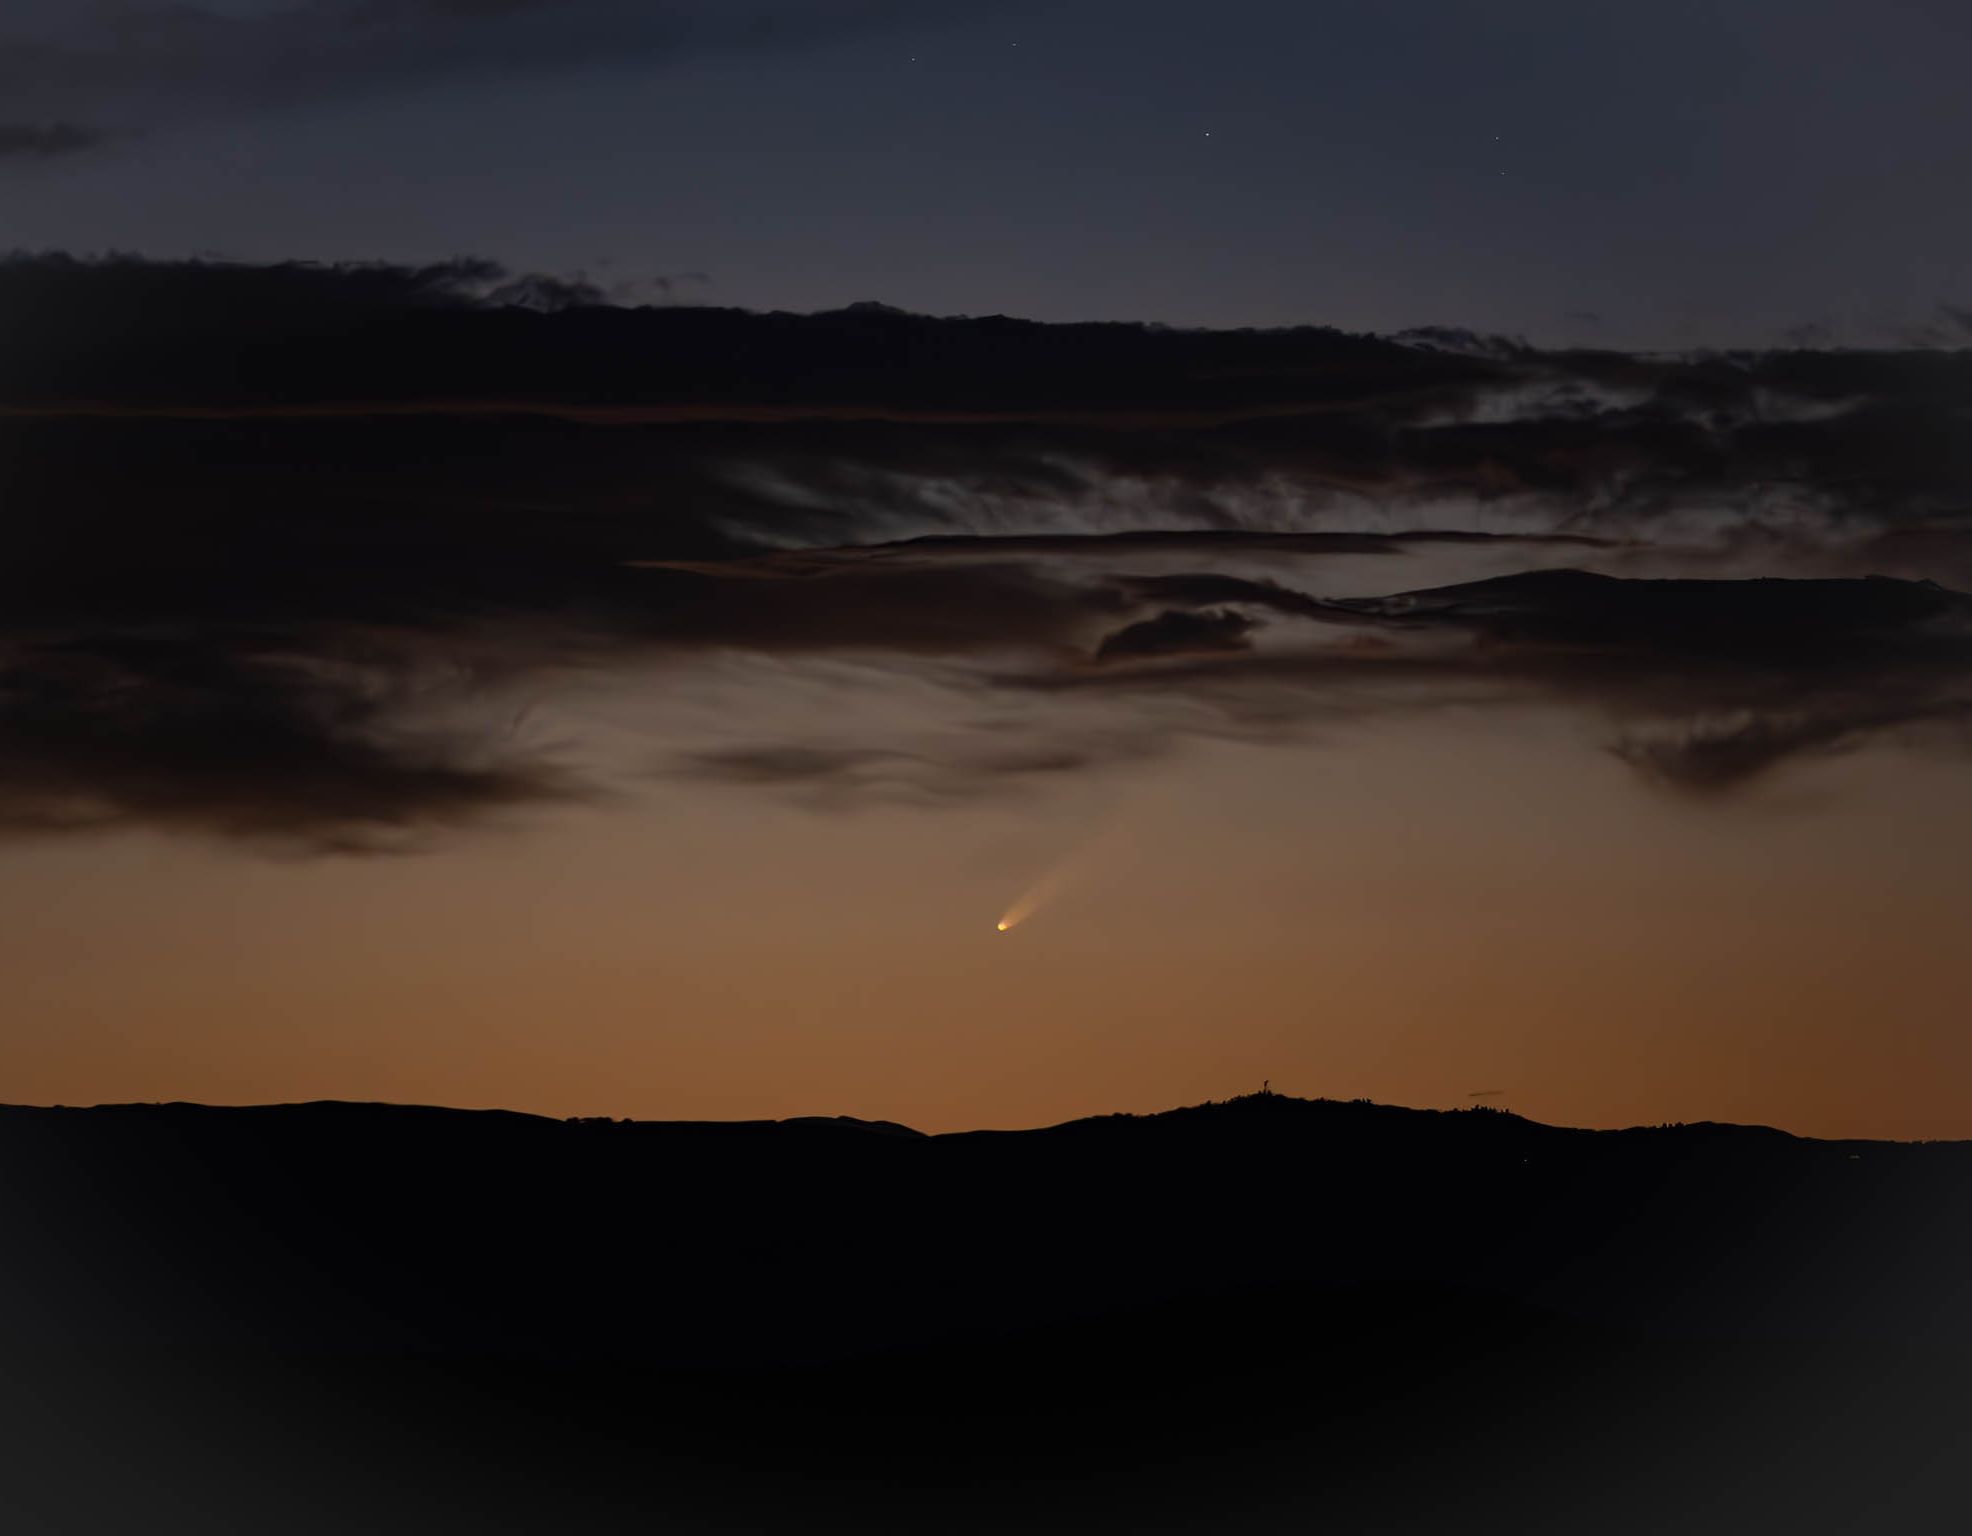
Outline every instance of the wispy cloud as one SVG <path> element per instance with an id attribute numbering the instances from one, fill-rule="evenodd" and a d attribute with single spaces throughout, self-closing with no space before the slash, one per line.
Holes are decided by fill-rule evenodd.
<path id="1" fill-rule="evenodd" d="M 1318 330 L 1230 334 L 922 318 L 874 308 L 808 317 L 703 309 L 615 310 L 591 292 L 469 261 L 427 268 L 181 265 L 23 257 L 0 265 L 0 481 L 14 538 L 0 576 L 0 830 L 46 832 L 143 823 L 310 850 L 418 846 L 425 833 L 591 792 L 562 756 L 524 747 L 510 728 L 515 699 L 580 671 L 678 679 L 745 655 L 793 669 L 853 656 L 872 690 L 914 676 L 995 731 L 781 732 L 766 718 L 673 751 L 667 793 L 710 780 L 834 807 L 865 801 L 949 805 L 1168 749 L 1191 733 L 1275 739 L 1366 712 L 1539 701 L 1571 708 L 1646 779 L 1689 792 L 1729 792 L 1798 759 L 1890 738 L 1957 743 L 1972 681 L 1972 618 L 1951 583 L 1972 576 L 1972 353 L 1809 352 L 1661 359 L 1388 341 Z"/>

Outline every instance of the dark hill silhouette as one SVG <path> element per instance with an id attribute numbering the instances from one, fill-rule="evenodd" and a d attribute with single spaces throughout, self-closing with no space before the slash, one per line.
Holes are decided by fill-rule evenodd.
<path id="1" fill-rule="evenodd" d="M 147 1528 L 246 1529 L 574 1529 L 607 1517 L 683 1529 L 1144 1530 L 1413 1529 L 1489 1523 L 1487 1499 L 1508 1498 L 1513 1529 L 1861 1529 L 1870 1510 L 1903 1512 L 1883 1529 L 1922 1529 L 1972 1428 L 1958 1374 L 1972 1364 L 1972 1144 L 1823 1143 L 1757 1127 L 1703 1124 L 1603 1132 L 1550 1127 L 1489 1107 L 1443 1113 L 1262 1094 L 1158 1114 L 936 1136 L 853 1118 L 665 1124 L 338 1102 L 222 1109 L 185 1104 L 0 1109 L 0 1213 L 9 1241 L 0 1322 L 13 1371 L 5 1394 L 26 1508 L 59 1529 Z M 68 1478 L 110 1455 L 128 1476 Z"/>

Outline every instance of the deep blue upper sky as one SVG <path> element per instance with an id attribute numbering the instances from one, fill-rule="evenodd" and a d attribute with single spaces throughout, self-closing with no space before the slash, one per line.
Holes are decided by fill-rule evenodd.
<path id="1" fill-rule="evenodd" d="M 1384 331 L 1429 322 L 1521 333 L 1537 341 L 1662 346 L 1775 342 L 1793 334 L 1873 344 L 1921 333 L 1972 302 L 1972 98 L 1962 85 L 1972 11 L 1948 0 L 1657 0 L 1649 6 L 1582 5 L 1578 0 L 1187 0 L 911 5 L 800 0 L 209 0 L 203 7 L 23 0 L 0 23 L 0 178 L 8 244 L 30 248 L 418 260 L 468 252 L 613 283 L 670 275 L 682 300 L 807 309 L 867 298 L 938 312 L 1260 325 L 1312 321 Z"/>

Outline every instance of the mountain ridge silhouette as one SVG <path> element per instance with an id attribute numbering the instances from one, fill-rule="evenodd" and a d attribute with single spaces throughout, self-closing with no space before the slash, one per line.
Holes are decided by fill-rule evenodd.
<path id="1" fill-rule="evenodd" d="M 253 1115 L 293 1112 L 312 1114 L 360 1113 L 497 1118 L 548 1125 L 607 1125 L 649 1128 L 736 1129 L 835 1127 L 931 1140 L 973 1136 L 1037 1135 L 1095 1126 L 1170 1123 L 1237 1113 L 1318 1113 L 1367 1117 L 1411 1117 L 1510 1123 L 1536 1134 L 1607 1136 L 1666 1134 L 1769 1136 L 1827 1147 L 1972 1147 L 1972 1138 L 1816 1137 L 1759 1122 L 1700 1120 L 1594 1127 L 1540 1121 L 1500 1106 L 1419 1107 L 1361 1099 L 1310 1098 L 1277 1091 L 1259 1091 L 1157 1110 L 1096 1113 L 1032 1126 L 984 1126 L 930 1133 L 896 1120 L 839 1114 L 816 1114 L 728 1119 L 655 1119 L 602 1115 L 558 1116 L 497 1106 L 461 1106 L 390 1100 L 323 1099 L 219 1104 L 200 1100 L 110 1101 L 87 1105 L 0 1102 L 0 1115 L 156 1112 L 161 1111 Z"/>
<path id="2" fill-rule="evenodd" d="M 1593 1131 L 1543 1125 L 1489 1106 L 1441 1111 L 1263 1093 L 1163 1112 L 934 1135 L 845 1116 L 726 1122 L 644 1122 L 363 1103 L 0 1107 L 0 1404 L 32 1529 L 166 1528 L 158 1489 L 196 1516 L 183 1529 L 534 1531 L 656 1517 L 673 1530 L 1119 1531 L 1437 1530 L 1473 1523 L 1473 1487 L 1512 1488 L 1511 1530 L 1922 1529 L 1958 1490 L 1952 1446 L 1970 1443 L 1972 1143 L 1822 1142 L 1767 1128 L 1706 1124 Z M 138 1471 L 118 1482 L 93 1473 L 107 1455 Z"/>

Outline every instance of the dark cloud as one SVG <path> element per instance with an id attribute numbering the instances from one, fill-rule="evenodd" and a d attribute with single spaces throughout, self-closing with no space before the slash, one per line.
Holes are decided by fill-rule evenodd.
<path id="1" fill-rule="evenodd" d="M 1209 573 L 1182 573 L 1176 574 L 1123 578 L 1122 587 L 1145 600 L 1191 604 L 1236 603 L 1303 617 L 1338 618 L 1333 605 L 1273 582 Z"/>
<path id="2" fill-rule="evenodd" d="M 1524 339 L 1478 333 L 1463 328 L 1436 325 L 1411 328 L 1396 334 L 1392 339 L 1398 343 L 1449 353 L 1505 360 L 1515 360 L 1533 355 L 1533 350 Z"/>
<path id="3" fill-rule="evenodd" d="M 913 316 L 876 306 L 811 316 L 608 306 L 593 289 L 470 260 L 420 267 L 87 261 L 43 256 L 0 262 L 0 493 L 10 532 L 0 576 L 0 826 L 16 830 L 156 824 L 312 848 L 405 846 L 425 831 L 585 791 L 510 731 L 515 700 L 578 668 L 672 680 L 733 653 L 908 671 L 999 720 L 987 753 L 970 737 L 802 741 L 687 753 L 687 776 L 793 790 L 830 805 L 871 797 L 938 803 L 1141 754 L 1185 730 L 1290 735 L 1298 722 L 1453 700 L 1561 700 L 1592 715 L 1639 772 L 1682 789 L 1729 789 L 1790 760 L 1891 736 L 1946 736 L 1967 695 L 1967 599 L 1923 578 L 1972 579 L 1972 353 L 1810 352 L 1657 358 L 1302 331 L 1214 333 Z M 1038 699 L 1125 714 L 1032 717 Z M 1511 573 L 1428 586 L 1412 570 Z"/>
<path id="4" fill-rule="evenodd" d="M 336 669 L 325 657 L 265 654 L 204 639 L 123 636 L 13 650 L 0 665 L 0 831 L 50 833 L 144 825 L 208 832 L 298 851 L 379 852 L 413 848 L 428 829 L 477 821 L 508 806 L 575 794 L 563 776 L 545 761 L 489 760 L 482 741 L 406 720 L 405 669 L 346 660 Z"/>
<path id="5" fill-rule="evenodd" d="M 1826 321 L 1813 320 L 1799 323 L 1784 329 L 1781 334 L 1783 340 L 1788 346 L 1801 349 L 1825 348 L 1833 344 L 1836 338 L 1834 327 Z"/>
<path id="6" fill-rule="evenodd" d="M 1328 606 L 1379 619 L 1395 628 L 1456 628 L 1500 650 L 1527 648 L 1589 656 L 1662 660 L 1684 669 L 1745 667 L 1817 673 L 1906 656 L 1972 657 L 1972 599 L 1931 584 L 1889 580 L 1623 580 L 1572 569 L 1554 569 L 1376 599 L 1340 600 Z"/>
<path id="7" fill-rule="evenodd" d="M 0 318 L 13 342 L 0 362 L 0 411 L 248 416 L 544 414 L 606 426 L 680 427 L 663 449 L 673 467 L 688 458 L 768 519 L 854 505 L 846 539 L 942 532 L 1119 533 L 1129 509 L 1165 528 L 1308 533 L 1316 517 L 1375 512 L 1386 530 L 1486 515 L 1517 532 L 1632 537 L 1675 523 L 1727 530 L 1821 522 L 1861 532 L 1964 511 L 1972 451 L 1961 424 L 1972 403 L 1972 352 L 1786 352 L 1665 358 L 1408 345 L 1321 329 L 1210 333 L 1134 325 L 1042 325 L 1003 319 L 932 319 L 869 305 L 811 317 L 686 307 L 608 308 L 595 287 L 466 261 L 427 267 L 265 267 L 19 257 L 0 265 Z M 1082 526 L 1037 526 L 1049 510 Z"/>
<path id="8" fill-rule="evenodd" d="M 784 653 L 863 650 L 926 656 L 978 656 L 1009 649 L 1069 650 L 1081 646 L 1091 627 L 1128 610 L 1128 598 L 1105 587 L 1072 583 L 1047 572 L 1015 564 L 953 567 L 882 564 L 839 554 L 832 558 L 780 555 L 716 562 L 668 562 L 639 568 L 642 575 L 620 588 L 623 604 L 614 617 L 616 626 L 643 641 L 671 646 L 745 648 Z"/>
<path id="9" fill-rule="evenodd" d="M 1035 748 L 982 748 L 975 742 L 932 741 L 916 749 L 850 747 L 812 743 L 770 743 L 687 753 L 668 769 L 669 776 L 748 789 L 766 788 L 790 793 L 807 806 L 823 810 L 852 810 L 875 804 L 936 808 L 961 805 L 1010 790 L 1028 780 L 1077 772 L 1148 753 L 1143 743 L 1089 737 L 1076 742 L 1062 741 Z"/>
<path id="10" fill-rule="evenodd" d="M 1260 682 L 1343 692 L 1379 682 L 1393 684 L 1391 708 L 1439 699 L 1561 699 L 1627 723 L 1612 750 L 1666 786 L 1715 792 L 1741 785 L 1794 758 L 1841 750 L 1889 732 L 1964 718 L 1972 708 L 1972 597 L 1928 583 L 1893 580 L 1626 580 L 1563 568 L 1373 599 L 1312 603 L 1304 613 L 1324 623 L 1365 623 L 1380 631 L 1380 642 L 1366 649 L 1352 636 L 1257 659 L 1251 668 L 1205 663 L 1196 673 L 1162 673 L 1155 687 L 1193 687 L 1205 698 Z M 1215 585 L 1200 582 L 1199 596 L 1219 596 Z"/>
<path id="11" fill-rule="evenodd" d="M 1890 704 L 1859 698 L 1848 703 L 1824 702 L 1802 709 L 1779 708 L 1769 713 L 1747 711 L 1728 721 L 1695 721 L 1624 738 L 1612 748 L 1619 757 L 1674 789 L 1695 793 L 1722 792 L 1761 775 L 1791 758 L 1838 753 L 1883 733 L 1948 719 L 1962 719 L 1972 707 L 1972 698 Z"/>
<path id="12" fill-rule="evenodd" d="M 838 417 L 911 420 L 1187 423 L 1378 404 L 1380 411 L 1416 411 L 1494 377 L 1484 366 L 1319 327 L 1276 332 L 1195 332 L 1132 324 L 1049 325 L 1001 318 L 937 320 L 871 304 L 810 316 L 671 306 L 619 310 L 563 303 L 554 314 L 516 313 L 509 296 L 551 281 L 513 278 L 492 262 L 465 260 L 423 267 L 96 260 L 21 253 L 0 264 L 0 318 L 25 330 L 25 354 L 9 349 L 0 402 L 19 409 L 104 408 L 265 412 L 336 407 L 503 410 L 526 407 L 603 420 Z"/>
<path id="13" fill-rule="evenodd" d="M 267 112 L 315 100 L 368 97 L 474 74 L 547 73 L 601 61 L 657 69 L 690 57 L 754 55 L 804 48 L 879 26 L 907 13 L 899 0 L 722 0 L 717 6 L 679 0 L 273 0 L 214 6 L 137 0 L 112 6 L 79 5 L 73 0 L 18 0 L 0 26 L 0 91 L 16 110 L 144 126 L 244 112 Z"/>
<path id="14" fill-rule="evenodd" d="M 879 749 L 780 745 L 771 745 L 696 753 L 687 759 L 691 771 L 737 783 L 775 785 L 860 780 L 911 760 L 907 754 Z"/>
<path id="15" fill-rule="evenodd" d="M 1398 555 L 1416 547 L 1434 545 L 1510 545 L 1609 548 L 1617 541 L 1585 535 L 1555 534 L 1499 534 L 1480 531 L 1417 529 L 1396 533 L 1342 532 L 1271 532 L 1243 529 L 1151 529 L 1099 534 L 929 535 L 873 547 L 894 549 L 919 557 L 946 554 L 967 558 L 1021 556 L 1057 557 L 1082 555 L 1109 560 L 1140 554 L 1183 553 L 1205 556 L 1296 555 Z"/>
<path id="16" fill-rule="evenodd" d="M 11 158 L 47 159 L 74 154 L 95 148 L 105 142 L 109 136 L 97 129 L 65 121 L 43 122 L 0 122 L 0 160 Z"/>
<path id="17" fill-rule="evenodd" d="M 1255 621 L 1227 609 L 1202 613 L 1168 609 L 1152 618 L 1135 622 L 1103 638 L 1095 654 L 1099 662 L 1169 656 L 1243 651 L 1248 648 Z"/>
<path id="18" fill-rule="evenodd" d="M 1154 577 L 1104 575 L 1073 600 L 1070 629 L 1115 608 L 1149 603 L 1152 610 L 1105 633 L 1082 658 L 1053 645 L 1060 633 L 1044 625 L 1024 631 L 986 601 L 955 609 L 947 653 L 975 657 L 1024 639 L 1047 640 L 1020 669 L 993 674 L 1000 687 L 1184 699 L 1211 712 L 1182 728 L 1250 737 L 1292 734 L 1293 723 L 1431 706 L 1563 702 L 1614 723 L 1613 751 L 1654 780 L 1682 791 L 1727 791 L 1790 761 L 1965 717 L 1972 704 L 1972 599 L 1934 584 L 1890 579 L 1634 580 L 1552 569 L 1371 599 L 1320 599 L 1276 584 L 1201 572 Z M 865 781 L 889 776 L 903 760 L 897 753 L 800 749 L 718 761 L 719 775 L 736 782 Z M 1295 620 L 1266 651 L 1254 647 L 1259 611 Z M 934 761 L 963 779 L 956 761 L 917 755 L 908 775 L 921 784 Z M 1114 759 L 1126 738 L 1112 738 L 1100 752 L 1077 752 L 1081 765 Z M 1159 721 L 1123 754 L 1154 750 Z M 838 643 L 811 633 L 801 644 Z"/>

